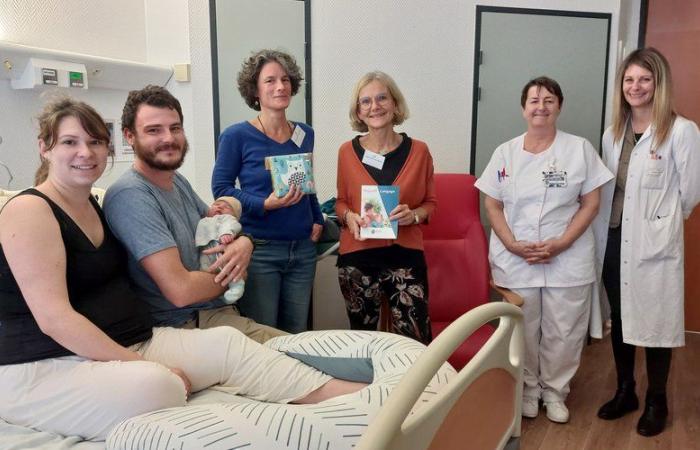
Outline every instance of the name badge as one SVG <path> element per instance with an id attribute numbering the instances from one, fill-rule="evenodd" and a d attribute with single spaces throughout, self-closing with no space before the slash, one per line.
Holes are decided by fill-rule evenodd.
<path id="1" fill-rule="evenodd" d="M 550 170 L 546 171 L 543 171 L 543 180 L 545 187 L 550 188 L 563 188 L 567 187 L 567 174 L 565 171 L 557 170 Z"/>
<path id="2" fill-rule="evenodd" d="M 301 148 L 301 144 L 302 144 L 305 137 L 305 131 L 298 125 L 296 125 L 291 138 L 293 142 L 297 147 Z"/>
<path id="3" fill-rule="evenodd" d="M 383 168 L 384 160 L 385 162 L 385 157 L 379 154 L 368 151 L 365 151 L 363 156 L 362 163 L 370 166 L 380 170 Z"/>

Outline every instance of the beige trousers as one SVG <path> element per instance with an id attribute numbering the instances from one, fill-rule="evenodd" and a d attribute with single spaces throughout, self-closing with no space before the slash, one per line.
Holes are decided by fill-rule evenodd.
<path id="1" fill-rule="evenodd" d="M 130 347 L 141 354 L 146 361 L 119 362 L 97 362 L 74 356 L 49 359 L 30 363 L 0 366 L 0 417 L 10 423 L 63 435 L 76 435 L 89 440 L 103 440 L 116 424 L 130 417 L 160 409 L 184 405 L 186 401 L 184 383 L 168 367 L 181 368 L 191 381 L 193 393 L 216 384 L 232 393 L 263 401 L 286 403 L 303 397 L 330 381 L 330 377 L 283 354 L 263 346 L 230 327 L 217 327 L 204 330 L 187 330 L 171 328 L 154 328 L 152 339 Z"/>
<path id="2" fill-rule="evenodd" d="M 241 316 L 238 310 L 230 304 L 220 308 L 198 311 L 198 320 L 191 320 L 185 323 L 182 328 L 192 329 L 196 328 L 205 329 L 222 326 L 230 326 L 240 331 L 251 339 L 259 343 L 263 343 L 272 338 L 288 334 L 286 332 L 267 325 L 260 324 L 251 319 Z"/>

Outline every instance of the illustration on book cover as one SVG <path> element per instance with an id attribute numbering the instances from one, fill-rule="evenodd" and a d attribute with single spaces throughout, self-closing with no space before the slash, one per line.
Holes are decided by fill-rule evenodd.
<path id="1" fill-rule="evenodd" d="M 396 239 L 398 235 L 398 220 L 389 220 L 389 215 L 392 210 L 398 206 L 399 196 L 399 186 L 392 186 L 363 185 L 361 193 L 361 202 L 362 206 L 361 215 L 361 223 L 360 236 L 364 238 L 385 239 Z"/>
<path id="2" fill-rule="evenodd" d="M 301 153 L 294 154 L 273 156 L 265 158 L 265 165 L 267 170 L 271 173 L 273 189 L 277 197 L 282 197 L 288 193 L 291 185 L 295 185 L 299 187 L 304 194 L 316 194 L 313 172 L 312 153 Z"/>

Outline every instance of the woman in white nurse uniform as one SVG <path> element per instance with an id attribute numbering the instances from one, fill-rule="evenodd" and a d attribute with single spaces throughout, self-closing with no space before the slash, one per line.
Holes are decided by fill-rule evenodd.
<path id="1" fill-rule="evenodd" d="M 541 397 L 551 422 L 566 423 L 570 417 L 564 402 L 569 391 L 569 383 L 578 368 L 581 350 L 587 333 L 590 312 L 592 287 L 596 276 L 594 260 L 594 238 L 589 226 L 598 211 L 601 185 L 613 178 L 590 143 L 586 139 L 557 130 L 556 123 L 564 99 L 558 82 L 546 77 L 539 77 L 528 82 L 522 90 L 521 101 L 527 132 L 499 146 L 475 186 L 485 194 L 485 206 L 492 228 L 489 257 L 495 283 L 512 289 L 523 297 L 524 303 L 526 353 L 522 416 L 533 418 L 537 416 Z"/>
<path id="2" fill-rule="evenodd" d="M 670 68 L 663 55 L 653 48 L 634 50 L 618 69 L 613 100 L 613 123 L 603 136 L 603 155 L 606 165 L 616 176 L 616 182 L 606 185 L 601 194 L 601 211 L 594 225 L 599 262 L 602 267 L 602 278 L 611 308 L 612 329 L 611 338 L 617 374 L 617 390 L 614 398 L 599 408 L 598 417 L 608 420 L 616 419 L 638 408 L 638 400 L 635 391 L 634 368 L 636 346 L 645 346 L 648 384 L 644 411 L 637 425 L 638 434 L 651 437 L 663 431 L 668 413 L 666 398 L 666 384 L 671 364 L 671 347 L 684 346 L 684 274 L 683 221 L 700 201 L 700 134 L 697 125 L 673 112 Z"/>

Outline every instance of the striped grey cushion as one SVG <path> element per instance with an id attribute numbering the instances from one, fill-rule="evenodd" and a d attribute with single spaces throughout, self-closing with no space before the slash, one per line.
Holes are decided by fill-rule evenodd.
<path id="1" fill-rule="evenodd" d="M 111 431 L 106 442 L 108 449 L 236 449 L 286 450 L 293 449 L 352 449 L 393 388 L 426 347 L 409 338 L 386 333 L 341 330 L 335 331 L 317 331 L 279 337 L 268 341 L 265 345 L 283 352 L 304 353 L 317 356 L 337 356 L 345 358 L 371 358 L 374 368 L 374 382 L 361 391 L 313 405 L 293 405 L 266 403 L 242 398 L 234 403 L 220 403 L 172 408 L 138 416 L 124 421 Z M 431 399 L 456 372 L 446 363 L 433 378 L 419 400 L 417 407 Z"/>

